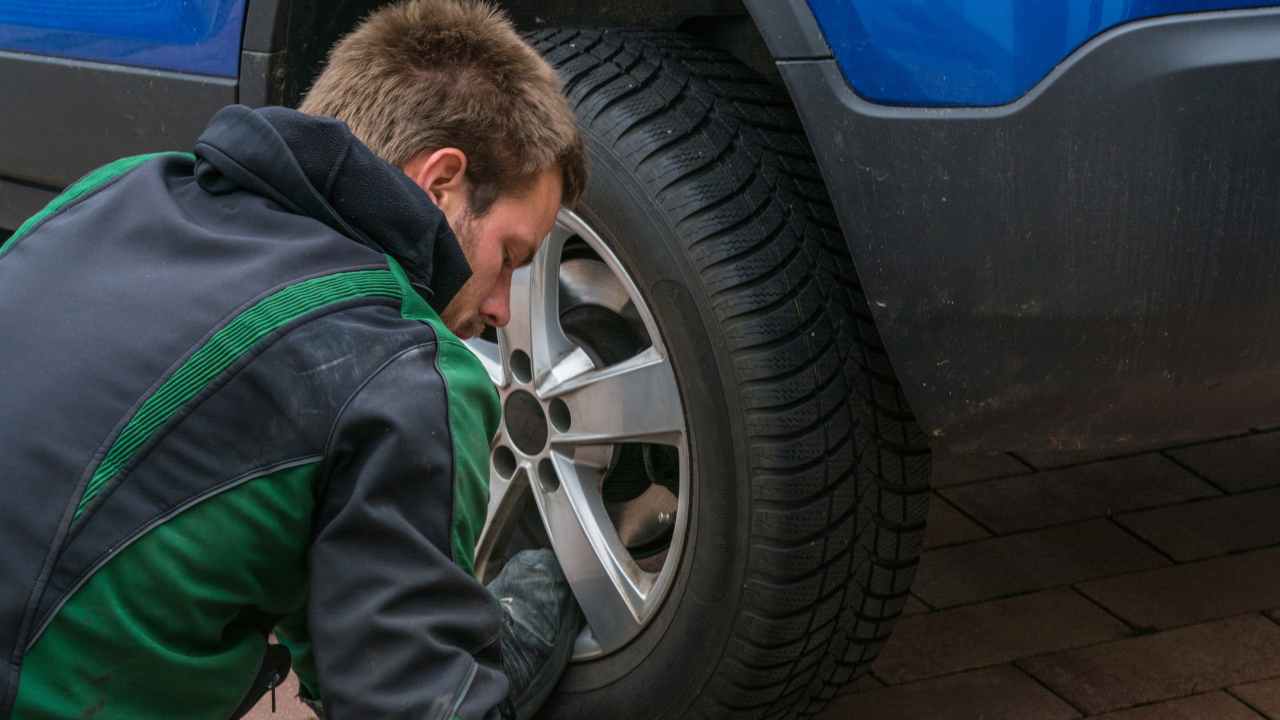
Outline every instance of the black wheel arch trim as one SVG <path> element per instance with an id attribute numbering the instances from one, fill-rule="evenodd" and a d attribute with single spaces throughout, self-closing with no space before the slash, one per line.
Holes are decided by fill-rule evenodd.
<path id="1" fill-rule="evenodd" d="M 1136 449 L 1246 430 L 1280 421 L 1280 336 L 1273 332 L 1280 321 L 1280 254 L 1269 250 L 1280 230 L 1280 167 L 1270 150 L 1280 146 L 1280 9 L 1259 9 L 1170 16 L 1122 25 L 1087 42 L 1019 101 L 1001 107 L 932 109 L 882 106 L 858 97 L 832 59 L 787 60 L 786 55 L 816 51 L 799 21 L 776 39 L 772 28 L 762 28 L 814 147 L 879 329 L 909 401 L 938 450 Z M 812 17 L 802 0 L 786 0 L 776 14 Z"/>
<path id="2" fill-rule="evenodd" d="M 805 0 L 742 0 L 775 60 L 830 58 L 832 53 L 816 21 Z"/>

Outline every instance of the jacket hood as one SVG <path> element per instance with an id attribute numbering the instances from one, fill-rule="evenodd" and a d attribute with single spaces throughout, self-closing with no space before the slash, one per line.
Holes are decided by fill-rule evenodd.
<path id="1" fill-rule="evenodd" d="M 412 284 L 440 313 L 470 276 L 470 269 L 458 241 L 441 212 L 422 189 L 397 168 L 374 155 L 339 119 L 315 117 L 282 107 L 254 109 L 235 104 L 218 112 L 195 144 L 195 178 L 202 188 L 216 195 L 240 189 L 270 198 L 293 212 L 310 216 L 354 241 L 394 258 L 404 269 Z"/>

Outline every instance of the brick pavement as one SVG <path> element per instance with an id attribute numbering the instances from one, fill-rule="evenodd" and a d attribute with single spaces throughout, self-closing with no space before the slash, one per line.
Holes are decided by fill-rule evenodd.
<path id="1" fill-rule="evenodd" d="M 291 673 L 289 677 L 276 691 L 276 712 L 272 713 L 270 694 L 263 698 L 245 718 L 245 720 L 314 720 L 315 716 L 308 708 L 296 699 L 298 692 L 298 685 L 297 678 Z"/>
<path id="2" fill-rule="evenodd" d="M 1280 432 L 1273 431 L 1109 460 L 1086 453 L 980 456 L 938 460 L 926 548 L 913 591 L 896 631 L 870 674 L 854 682 L 818 720 L 1050 720 L 1087 717 L 1114 720 L 1280 720 Z M 251 720 L 310 718 L 287 701 L 288 691 L 278 694 L 281 713 L 271 716 L 261 704 Z"/>
<path id="3" fill-rule="evenodd" d="M 1273 430 L 1189 446 L 1107 459 L 1083 453 L 977 457 L 938 461 L 928 536 L 911 601 L 870 675 L 838 697 L 819 720 L 1104 718 L 1118 720 L 1280 720 L 1280 432 Z"/>

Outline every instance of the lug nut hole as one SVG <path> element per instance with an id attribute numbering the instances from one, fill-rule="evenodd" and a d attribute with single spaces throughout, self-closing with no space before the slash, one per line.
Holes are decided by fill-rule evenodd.
<path id="1" fill-rule="evenodd" d="M 551 423 L 556 430 L 560 432 L 566 432 L 570 429 L 571 423 L 571 418 L 569 410 L 566 404 L 563 400 L 557 398 L 552 400 L 549 406 L 549 416 Z"/>
<path id="2" fill-rule="evenodd" d="M 494 450 L 492 459 L 493 465 L 498 474 L 505 479 L 510 479 L 514 473 L 516 468 L 516 459 L 513 452 L 505 446 L 499 446 Z"/>
<path id="3" fill-rule="evenodd" d="M 545 492 L 554 492 L 559 488 L 560 482 L 552 461 L 548 458 L 544 458 L 538 465 L 538 478 Z"/>
<path id="4" fill-rule="evenodd" d="M 513 375 L 518 382 L 526 384 L 530 382 L 532 378 L 531 360 L 528 354 L 521 350 L 516 350 L 511 355 L 510 364 Z"/>

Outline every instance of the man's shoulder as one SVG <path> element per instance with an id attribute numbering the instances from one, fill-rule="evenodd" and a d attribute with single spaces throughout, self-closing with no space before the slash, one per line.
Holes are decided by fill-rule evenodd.
<path id="1" fill-rule="evenodd" d="M 370 303 L 347 307 L 315 317 L 299 325 L 277 341 L 274 348 L 255 362 L 254 372 L 261 374 L 267 384 L 288 388 L 287 393 L 318 398 L 330 405 L 328 412 L 337 411 L 342 403 L 389 364 L 394 363 L 411 349 L 424 346 L 436 347 L 439 341 L 431 326 L 403 318 L 395 305 L 380 303 Z"/>

